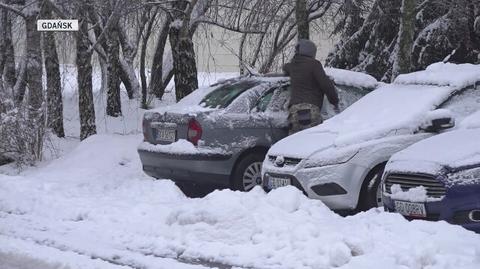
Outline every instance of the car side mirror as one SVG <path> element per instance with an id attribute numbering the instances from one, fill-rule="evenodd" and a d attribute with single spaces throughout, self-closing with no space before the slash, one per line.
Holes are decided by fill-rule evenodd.
<path id="1" fill-rule="evenodd" d="M 428 113 L 425 121 L 421 128 L 423 130 L 427 132 L 431 132 L 433 133 L 438 132 L 455 127 L 455 120 L 450 110 L 442 109 L 438 109 Z"/>

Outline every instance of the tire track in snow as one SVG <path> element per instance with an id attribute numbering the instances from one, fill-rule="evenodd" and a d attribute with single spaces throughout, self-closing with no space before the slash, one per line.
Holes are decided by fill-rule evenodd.
<path id="1" fill-rule="evenodd" d="M 160 255 L 153 252 L 148 252 L 136 250 L 129 248 L 121 249 L 116 249 L 116 251 L 120 251 L 121 253 L 111 255 L 112 257 L 104 256 L 77 249 L 60 242 L 47 238 L 40 239 L 39 236 L 35 236 L 32 234 L 24 235 L 33 232 L 45 232 L 44 228 L 39 228 L 31 222 L 31 218 L 25 218 L 27 214 L 17 214 L 10 212 L 0 211 L 7 214 L 4 216 L 0 216 L 0 219 L 9 219 L 6 216 L 14 216 L 20 218 L 24 227 L 19 227 L 18 218 L 14 229 L 7 232 L 4 230 L 0 231 L 0 235 L 28 242 L 32 242 L 40 246 L 52 248 L 64 252 L 71 252 L 92 259 L 97 259 L 113 265 L 121 266 L 125 266 L 132 269 L 147 269 L 151 267 L 143 265 L 138 261 L 135 262 L 130 256 L 138 256 L 152 259 L 169 260 L 174 260 L 181 264 L 196 266 L 201 266 L 205 268 L 231 269 L 235 268 L 246 269 L 256 269 L 252 267 L 243 267 L 235 265 L 231 265 L 199 258 L 192 259 L 181 257 L 182 253 L 180 253 L 175 256 Z M 126 256 L 129 261 L 121 261 L 124 260 L 121 256 Z M 18 228 L 26 230 L 27 232 L 19 230 Z M 25 234 L 21 236 L 16 234 Z"/>
<path id="2" fill-rule="evenodd" d="M 40 246 L 52 248 L 62 252 L 71 252 L 81 256 L 87 257 L 91 259 L 95 259 L 103 261 L 113 265 L 122 266 L 127 267 L 133 269 L 146 269 L 150 267 L 142 265 L 135 264 L 134 262 L 125 263 L 127 262 L 120 262 L 118 256 L 114 256 L 113 258 L 109 258 L 94 254 L 89 254 L 82 251 L 76 250 L 65 246 L 60 244 L 56 244 L 55 241 L 51 241 L 34 239 L 30 237 L 13 236 L 2 233 L 0 235 L 18 240 L 20 240 L 33 243 Z M 132 250 L 128 250 L 129 252 L 138 254 L 142 255 L 146 257 L 151 257 L 161 259 L 170 259 L 175 260 L 182 264 L 189 265 L 196 265 L 203 266 L 207 268 L 226 269 L 240 268 L 241 269 L 255 269 L 250 267 L 243 267 L 233 266 L 221 263 L 208 261 L 201 259 L 190 259 L 179 257 L 175 258 L 157 255 L 153 253 L 148 254 Z"/>

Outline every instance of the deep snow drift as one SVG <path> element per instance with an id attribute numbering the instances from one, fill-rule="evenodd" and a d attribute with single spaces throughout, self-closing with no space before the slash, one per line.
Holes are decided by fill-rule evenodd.
<path id="1" fill-rule="evenodd" d="M 293 187 L 281 188 L 266 195 L 259 187 L 248 193 L 217 191 L 202 199 L 190 199 L 185 197 L 174 184 L 167 180 L 156 181 L 144 175 L 135 149 L 141 139 L 140 135 L 99 135 L 87 139 L 69 154 L 43 167 L 29 170 L 18 176 L 0 176 L 0 252 L 11 252 L 72 268 L 205 268 L 200 265 L 179 263 L 175 260 L 191 262 L 196 259 L 241 267 L 258 268 L 374 268 L 477 268 L 480 263 L 480 236 L 444 222 L 407 221 L 400 216 L 375 209 L 351 217 L 343 218 L 333 213 L 319 201 L 308 199 Z M 98 258 L 91 261 L 90 256 Z"/>

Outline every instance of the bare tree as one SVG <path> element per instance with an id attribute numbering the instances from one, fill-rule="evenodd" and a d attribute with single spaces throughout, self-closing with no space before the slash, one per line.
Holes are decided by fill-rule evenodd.
<path id="1" fill-rule="evenodd" d="M 159 99 L 161 99 L 165 91 L 166 84 L 167 84 L 173 74 L 173 65 L 164 64 L 165 47 L 167 42 L 169 33 L 170 25 L 172 21 L 170 16 L 166 16 L 160 28 L 159 34 L 156 42 L 156 46 L 154 56 L 152 61 L 151 70 L 151 77 L 150 82 L 148 88 L 149 93 L 153 94 Z M 164 65 L 166 67 L 164 70 Z"/>
<path id="2" fill-rule="evenodd" d="M 184 1 L 179 0 L 174 2 L 172 12 L 175 19 L 170 26 L 169 36 L 170 44 L 172 50 L 176 97 L 178 101 L 190 93 L 198 87 L 197 72 L 194 47 L 192 37 L 190 33 L 190 15 L 197 0 L 192 0 L 189 5 Z"/>
<path id="3" fill-rule="evenodd" d="M 76 55 L 77 77 L 77 81 L 79 96 L 80 127 L 80 139 L 83 140 L 96 133 L 95 112 L 94 107 L 92 87 L 92 52 L 90 43 L 88 39 L 88 30 L 87 13 L 85 9 L 85 2 L 82 1 L 82 5 L 77 6 L 77 15 L 80 20 L 79 23 L 79 31 L 76 35 Z"/>
<path id="4" fill-rule="evenodd" d="M 140 68 L 141 90 L 142 94 L 141 95 L 141 107 L 145 109 L 148 107 L 147 102 L 148 93 L 148 89 L 146 73 L 145 66 L 146 68 L 146 54 L 147 50 L 148 42 L 152 33 L 153 27 L 156 21 L 158 12 L 156 8 L 148 8 L 143 14 L 141 19 L 141 23 L 143 23 L 147 25 L 145 30 L 142 34 L 142 44 L 140 50 Z M 162 69 L 162 65 L 160 65 L 159 76 L 161 78 Z M 157 62 L 153 67 L 158 69 L 158 59 Z M 163 62 L 163 50 L 161 52 L 162 58 L 159 62 Z"/>
<path id="5" fill-rule="evenodd" d="M 106 39 L 107 48 L 106 52 L 107 60 L 107 68 L 108 72 L 107 77 L 107 104 L 106 108 L 108 116 L 117 117 L 121 115 L 121 105 L 120 86 L 119 69 L 120 71 L 119 60 L 119 50 L 118 31 L 118 27 L 112 27 L 108 33 Z"/>
<path id="6" fill-rule="evenodd" d="M 4 77 L 5 88 L 13 90 L 16 80 L 15 62 L 14 55 L 14 48 L 12 40 L 12 21 L 13 14 L 9 13 L 7 9 L 0 9 L 0 77 Z"/>
<path id="7" fill-rule="evenodd" d="M 55 40 L 55 34 L 52 32 L 43 32 L 43 50 L 47 84 L 47 124 L 58 137 L 64 137 L 65 135 L 63 123 L 63 108 L 62 89 L 60 73 L 59 61 L 57 52 L 57 48 Z M 42 17 L 45 19 L 49 19 L 53 18 L 51 8 L 49 5 L 44 5 L 42 11 Z"/>
<path id="8" fill-rule="evenodd" d="M 296 0 L 296 5 L 295 10 L 298 32 L 298 39 L 309 39 L 310 37 L 310 30 L 308 16 L 309 18 L 309 13 L 307 9 L 307 0 Z"/>
<path id="9" fill-rule="evenodd" d="M 43 101 L 43 95 L 42 74 L 43 76 L 41 45 L 41 34 L 37 31 L 36 26 L 37 18 L 40 12 L 40 2 L 35 0 L 28 0 L 13 4 L 8 4 L 0 3 L 0 8 L 11 12 L 25 20 L 25 33 L 26 33 L 24 58 L 26 62 L 25 69 L 25 78 L 17 78 L 17 85 L 19 82 L 18 80 L 24 80 L 24 84 L 28 85 L 28 117 L 25 122 L 27 130 L 25 130 L 29 137 L 26 141 L 25 147 L 27 152 L 36 159 L 40 159 L 42 155 L 44 128 Z"/>

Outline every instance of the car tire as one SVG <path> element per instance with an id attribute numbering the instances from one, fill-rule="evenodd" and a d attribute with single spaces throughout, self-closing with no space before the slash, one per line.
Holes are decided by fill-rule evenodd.
<path id="1" fill-rule="evenodd" d="M 383 206 L 381 199 L 381 189 L 380 185 L 385 166 L 383 165 L 376 168 L 369 173 L 366 178 L 363 184 L 361 189 L 359 201 L 357 211 L 366 211 L 370 209 Z"/>
<path id="2" fill-rule="evenodd" d="M 261 169 L 263 161 L 265 157 L 265 153 L 255 152 L 243 157 L 237 164 L 232 175 L 231 186 L 233 190 L 245 191 L 249 191 L 254 187 L 261 184 Z"/>
<path id="3" fill-rule="evenodd" d="M 190 198 L 202 198 L 209 194 L 210 193 L 216 189 L 213 186 L 197 184 L 189 182 L 175 182 L 176 185 L 185 195 L 186 196 Z"/>

